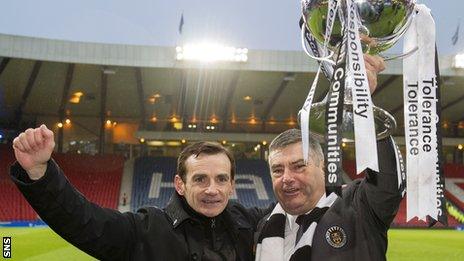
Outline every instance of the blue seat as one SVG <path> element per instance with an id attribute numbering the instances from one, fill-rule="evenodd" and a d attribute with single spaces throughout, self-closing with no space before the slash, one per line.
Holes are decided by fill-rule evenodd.
<path id="1" fill-rule="evenodd" d="M 174 191 L 173 182 L 176 170 L 176 158 L 168 157 L 139 157 L 134 164 L 134 170 L 131 209 L 134 211 L 143 206 L 151 206 L 164 207 Z M 272 183 L 269 174 L 269 169 L 267 163 L 262 160 L 238 160 L 236 163 L 236 193 L 232 196 L 232 200 L 236 200 L 242 204 L 249 207 L 253 206 L 264 207 L 275 201 L 272 189 Z"/>

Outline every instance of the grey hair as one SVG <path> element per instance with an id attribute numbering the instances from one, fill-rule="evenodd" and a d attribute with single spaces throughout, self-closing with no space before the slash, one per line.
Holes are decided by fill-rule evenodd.
<path id="1" fill-rule="evenodd" d="M 275 150 L 284 148 L 290 145 L 298 143 L 302 141 L 302 137 L 300 129 L 289 129 L 279 134 L 277 137 L 275 137 L 269 146 L 269 151 L 270 153 Z M 323 163 L 324 157 L 323 151 L 321 146 L 319 142 L 310 134 L 309 141 L 309 148 L 310 158 L 312 158 L 317 166 L 322 163 Z"/>

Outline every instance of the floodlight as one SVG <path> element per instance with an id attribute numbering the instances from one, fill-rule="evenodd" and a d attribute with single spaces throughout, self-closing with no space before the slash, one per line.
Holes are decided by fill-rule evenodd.
<path id="1" fill-rule="evenodd" d="M 215 43 L 204 42 L 202 43 L 187 44 L 183 46 L 176 46 L 176 60 L 192 60 L 204 62 L 226 61 L 229 62 L 246 62 L 248 59 L 248 48 L 238 48 L 230 46 L 227 46 Z"/>
<path id="2" fill-rule="evenodd" d="M 460 69 L 464 69 L 464 53 L 459 54 L 455 55 L 454 60 L 454 62 L 453 67 L 456 68 Z"/>

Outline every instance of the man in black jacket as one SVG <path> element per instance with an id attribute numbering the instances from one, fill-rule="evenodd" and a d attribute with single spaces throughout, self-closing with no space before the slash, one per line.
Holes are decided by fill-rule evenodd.
<path id="1" fill-rule="evenodd" d="M 326 196 L 325 186 L 324 157 L 320 144 L 310 136 L 309 162 L 304 164 L 300 130 L 292 129 L 279 134 L 271 143 L 269 149 L 269 163 L 274 192 L 279 203 L 270 214 L 261 221 L 258 227 L 256 257 L 257 261 L 306 260 L 385 260 L 387 245 L 387 231 L 398 210 L 402 195 L 398 160 L 400 156 L 391 137 L 376 142 L 379 158 L 379 173 L 367 169 L 365 179 L 355 180 L 343 188 L 342 197 L 338 197 L 335 193 Z M 383 60 L 378 56 L 365 55 L 366 65 L 371 93 L 376 89 L 376 74 L 385 68 Z"/>
<path id="2" fill-rule="evenodd" d="M 237 203 L 229 202 L 229 198 L 233 191 L 235 167 L 233 155 L 219 144 L 206 142 L 199 142 L 185 148 L 178 158 L 177 173 L 175 177 L 175 192 L 165 209 L 153 207 L 143 208 L 134 213 L 121 213 L 115 210 L 106 209 L 90 202 L 71 185 L 51 156 L 54 146 L 53 132 L 43 125 L 39 128 L 26 130 L 14 140 L 13 145 L 17 163 L 11 167 L 11 177 L 30 204 L 47 224 L 57 233 L 66 240 L 87 253 L 97 258 L 107 260 L 253 260 L 253 237 L 258 221 L 271 210 L 254 208 L 247 209 Z"/>
<path id="3" fill-rule="evenodd" d="M 385 260 L 387 245 L 387 231 L 398 210 L 402 195 L 398 181 L 399 177 L 397 172 L 396 153 L 391 137 L 378 141 L 379 165 L 379 173 L 368 170 L 365 178 L 353 181 L 343 188 L 342 197 L 338 197 L 334 192 L 326 196 L 324 181 L 324 160 L 322 150 L 318 142 L 310 138 L 310 157 L 308 163 L 304 163 L 302 150 L 300 130 L 292 129 L 282 133 L 273 140 L 270 145 L 269 162 L 274 192 L 279 203 L 274 209 L 271 214 L 263 219 L 259 225 L 256 257 L 256 261 L 305 260 L 367 260 Z"/>

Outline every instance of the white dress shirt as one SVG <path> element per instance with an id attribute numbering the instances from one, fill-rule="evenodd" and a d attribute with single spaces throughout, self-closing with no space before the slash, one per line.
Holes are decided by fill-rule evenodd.
<path id="1" fill-rule="evenodd" d="M 299 228 L 299 226 L 296 222 L 296 220 L 297 216 L 286 214 L 285 234 L 284 235 L 284 260 L 289 260 L 292 254 L 294 253 L 295 249 L 295 244 L 297 232 Z"/>
<path id="2" fill-rule="evenodd" d="M 291 215 L 286 212 L 286 219 L 284 239 L 284 260 L 289 260 L 296 250 L 295 243 L 298 230 L 300 226 L 296 223 L 296 219 L 299 215 Z M 316 205 L 316 207 L 331 206 L 338 196 L 334 193 L 332 193 L 327 197 L 325 192 Z M 315 223 L 307 229 L 315 229 L 316 223 Z M 309 214 L 312 210 L 312 209 L 306 213 Z M 312 238 L 311 238 L 309 242 L 312 242 Z M 298 248 L 301 246 L 297 246 Z"/>

